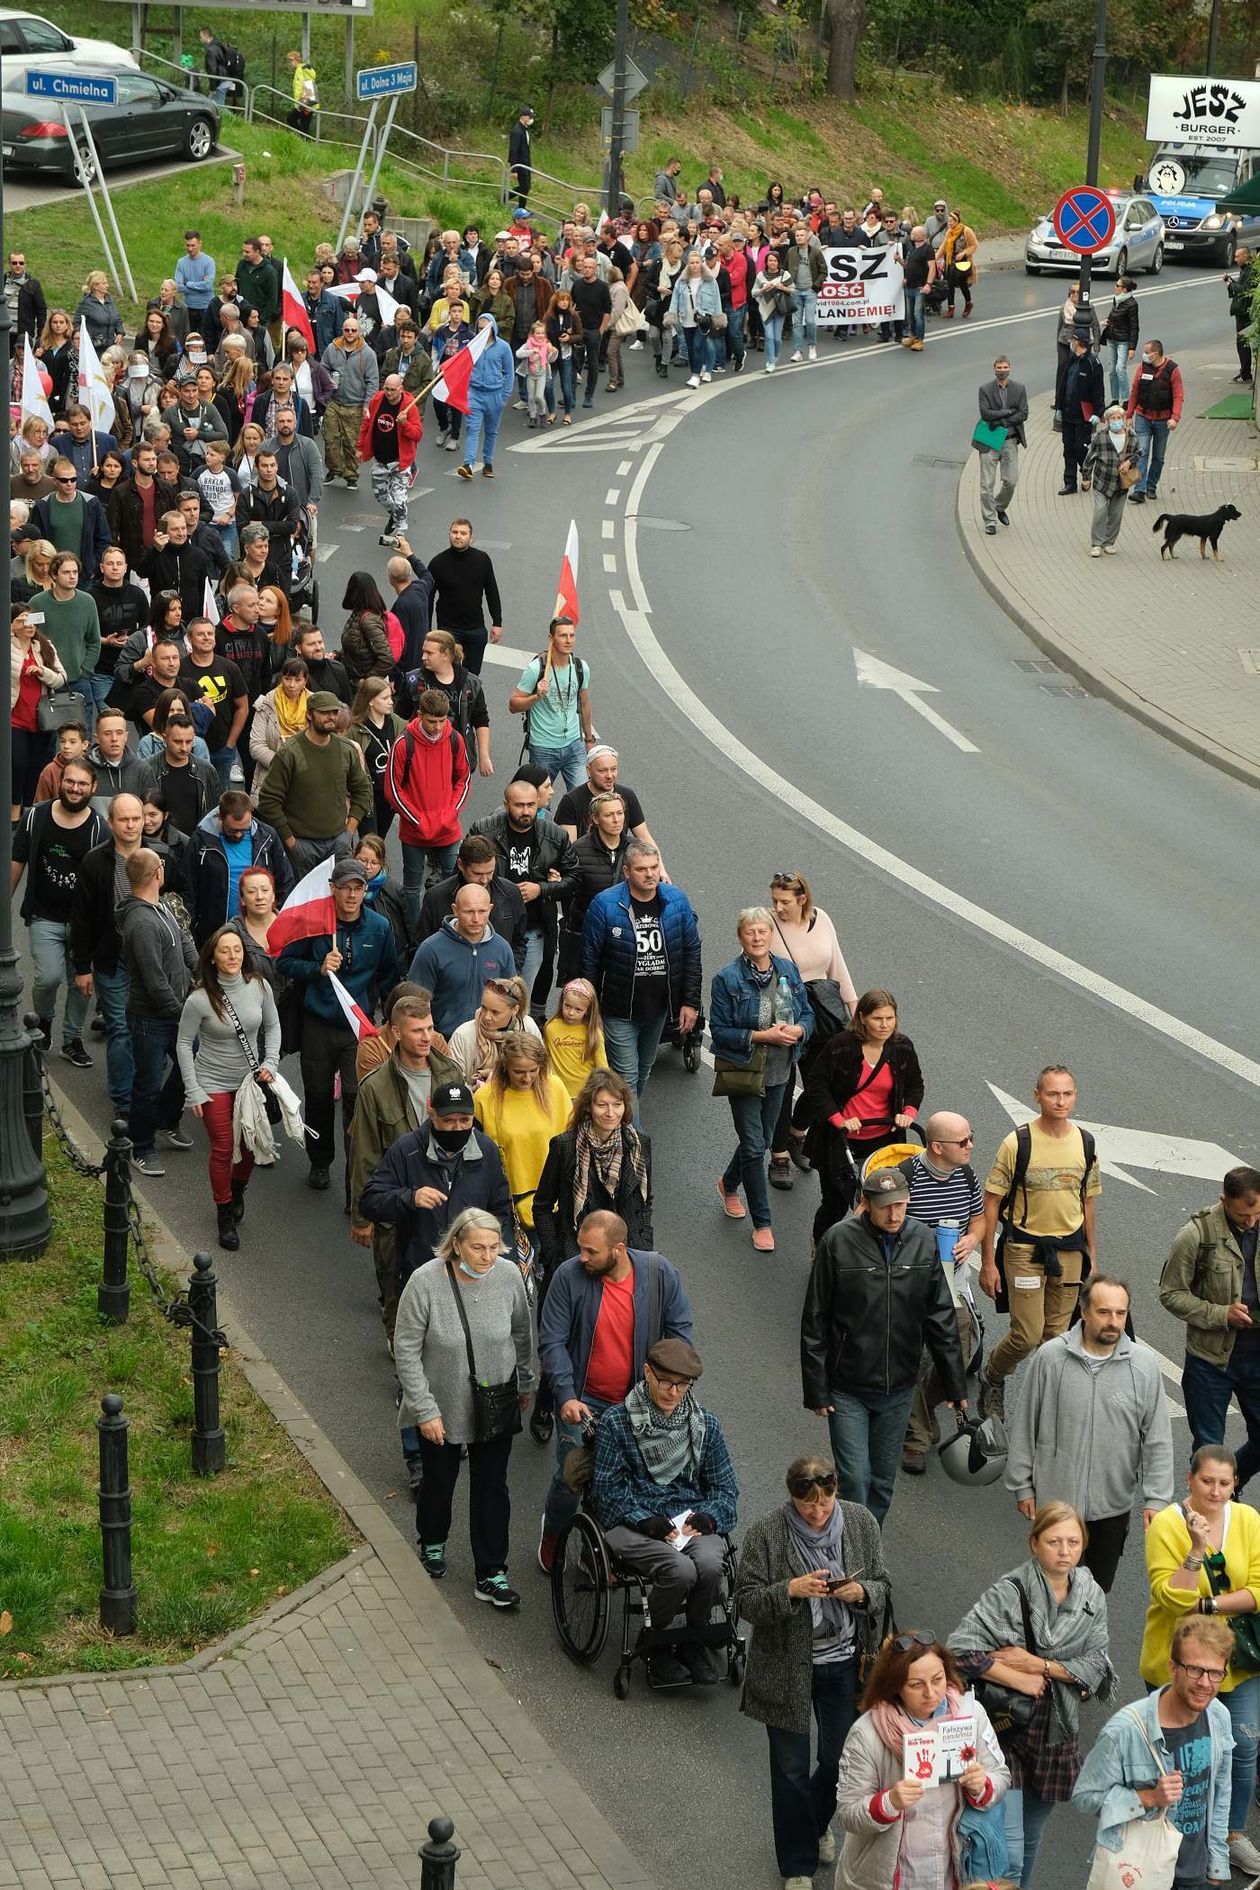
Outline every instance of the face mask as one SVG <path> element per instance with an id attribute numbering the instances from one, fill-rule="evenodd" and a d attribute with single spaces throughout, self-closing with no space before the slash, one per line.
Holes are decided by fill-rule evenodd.
<path id="1" fill-rule="evenodd" d="M 1153 368 L 1155 364 L 1153 357 L 1143 355 L 1144 367 Z"/>
<path id="2" fill-rule="evenodd" d="M 439 1148 L 448 1153 L 456 1153 L 466 1145 L 470 1131 L 442 1129 L 434 1125 L 431 1129 L 433 1140 Z"/>
<path id="3" fill-rule="evenodd" d="M 1123 439 L 1126 430 L 1123 422 L 1111 422 L 1109 425 L 1109 431 L 1112 436 L 1118 439 Z"/>
<path id="4" fill-rule="evenodd" d="M 472 1279 L 477 1279 L 482 1276 L 477 1270 L 467 1265 L 465 1261 L 461 1258 L 458 1263 L 458 1270 L 466 1277 Z"/>

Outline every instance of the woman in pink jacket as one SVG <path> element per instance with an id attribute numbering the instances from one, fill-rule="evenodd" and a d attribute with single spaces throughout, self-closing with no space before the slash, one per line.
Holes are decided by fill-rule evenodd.
<path id="1" fill-rule="evenodd" d="M 424 689 L 418 699 L 417 712 L 391 750 L 384 780 L 384 795 L 399 814 L 405 905 L 413 934 L 418 931 L 425 885 L 453 873 L 462 830 L 459 812 L 468 792 L 471 771 L 463 736 L 451 725 L 449 697 L 440 689 Z"/>

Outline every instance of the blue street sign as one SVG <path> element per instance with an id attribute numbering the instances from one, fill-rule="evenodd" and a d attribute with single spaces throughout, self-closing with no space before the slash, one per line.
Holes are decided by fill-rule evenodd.
<path id="1" fill-rule="evenodd" d="M 32 70 L 25 74 L 25 95 L 29 97 L 52 99 L 65 103 L 117 106 L 117 81 L 115 77 L 77 75 L 68 72 Z"/>
<path id="2" fill-rule="evenodd" d="M 1082 185 L 1065 191 L 1056 204 L 1053 216 L 1053 224 L 1060 241 L 1065 247 L 1077 254 L 1090 254 L 1105 247 L 1110 241 L 1117 225 L 1114 206 L 1107 194 L 1094 186 Z"/>
<path id="3" fill-rule="evenodd" d="M 413 61 L 380 66 L 361 70 L 356 73 L 356 95 L 360 102 L 412 92 L 418 88 L 418 65 Z"/>

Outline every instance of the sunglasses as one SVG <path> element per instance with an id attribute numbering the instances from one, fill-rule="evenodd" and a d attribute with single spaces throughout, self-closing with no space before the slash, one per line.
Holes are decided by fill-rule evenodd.
<path id="1" fill-rule="evenodd" d="M 800 890 L 800 876 L 793 873 L 777 872 L 772 875 L 771 884 L 772 888 L 778 888 Z"/>
<path id="2" fill-rule="evenodd" d="M 936 1645 L 936 1638 L 934 1634 L 922 1631 L 897 1635 L 893 1638 L 892 1645 L 898 1652 L 908 1652 L 916 1647 L 930 1648 Z"/>
<path id="3" fill-rule="evenodd" d="M 790 1480 L 788 1486 L 790 1495 L 805 1501 L 815 1490 L 825 1495 L 835 1495 L 838 1485 L 838 1479 L 835 1472 L 827 1472 L 814 1476 L 802 1476 Z"/>
<path id="4" fill-rule="evenodd" d="M 54 477 L 54 483 L 64 485 L 74 486 L 77 482 L 76 476 L 64 476 L 58 475 Z"/>

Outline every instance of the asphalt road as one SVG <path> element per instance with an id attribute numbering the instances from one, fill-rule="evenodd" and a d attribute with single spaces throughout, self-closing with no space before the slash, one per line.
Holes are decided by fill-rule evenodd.
<path id="1" fill-rule="evenodd" d="M 956 535 L 954 491 L 974 419 L 976 387 L 1001 349 L 1034 395 L 1051 384 L 1059 284 L 1011 276 L 983 279 L 974 322 L 932 325 L 924 355 L 823 341 L 819 366 L 712 387 L 699 396 L 658 389 L 646 352 L 627 357 L 629 392 L 571 431 L 529 436 L 513 415 L 494 486 L 453 483 L 454 458 L 425 447 L 411 535 L 422 552 L 441 547 L 449 517 L 468 512 L 501 573 L 508 644 L 533 653 L 548 615 L 568 517 L 582 532 L 580 649 L 591 666 L 595 716 L 701 917 L 707 970 L 734 955 L 733 918 L 780 867 L 804 870 L 834 919 L 858 985 L 889 984 L 927 1074 L 927 1104 L 968 1111 L 983 1164 L 1011 1122 L 991 1087 L 1024 1099 L 1042 1063 L 1066 1059 L 1078 1073 L 1083 1117 L 1112 1127 L 1134 1165 L 1105 1179 L 1099 1259 L 1132 1281 L 1138 1330 L 1171 1359 L 1181 1350 L 1154 1290 L 1171 1232 L 1213 1193 L 1225 1157 L 1253 1159 L 1256 1092 L 1251 793 L 1046 671 L 969 571 Z M 648 1866 L 706 1890 L 774 1882 L 763 1733 L 738 1715 L 730 1691 L 614 1702 L 609 1655 L 595 1672 L 576 1671 L 561 1656 L 532 1552 L 550 1459 L 525 1437 L 514 1453 L 515 1575 L 526 1596 L 518 1619 L 476 1608 L 459 1527 L 444 1594 L 550 1740 Z M 722 1216 L 713 1185 L 733 1142 L 726 1108 L 667 1051 L 648 1091 L 644 1122 L 655 1138 L 658 1242 L 684 1269 L 695 1310 L 705 1398 L 722 1416 L 740 1472 L 745 1522 L 778 1503 L 786 1461 L 824 1435 L 800 1404 L 796 1343 L 813 1188 L 775 1197 L 778 1254 L 762 1258 Z M 352 1464 L 410 1533 L 369 1259 L 346 1240 L 337 1195 L 310 1195 L 296 1152 L 251 1188 L 241 1252 L 216 1264 L 252 1332 Z M 1023 1556 L 1019 1519 L 1001 1487 L 963 1496 L 935 1467 L 921 1483 L 902 1479 L 886 1532 L 899 1622 L 948 1632 L 981 1587 Z M 381 568 L 370 501 L 336 487 L 323 507 L 322 619 L 335 642 L 341 586 L 353 567 Z M 1200 276 L 1173 271 L 1141 294 L 1143 328 L 1176 350 L 1223 334 L 1221 299 Z M 189 1248 L 211 1244 L 213 1224 L 200 1152 L 170 1157 L 151 1199 Z M 1131 1698 L 1146 1590 L 1138 1548 L 1131 1546 L 1112 1600 L 1113 1654 Z M 853 646 L 939 689 L 929 703 L 972 747 L 964 751 L 894 693 L 857 684 Z M 499 782 L 512 772 L 520 740 L 505 708 L 511 674 L 488 666 Z M 1090 1827 L 1067 1808 L 1055 1815 L 1056 1862 L 1080 1881 Z M 57 1066 L 58 1079 L 101 1122 L 101 1078 Z M 1156 1172 L 1140 1133 L 1170 1137 L 1173 1172 Z M 499 783 L 478 783 L 473 811 L 487 811 Z"/>
<path id="2" fill-rule="evenodd" d="M 82 198 L 82 187 L 49 173 L 16 172 L 4 178 L 4 210 L 10 215 Z M 106 171 L 105 181 L 111 194 L 136 183 L 148 183 L 181 176 L 189 167 L 188 159 L 128 166 Z M 240 159 L 239 151 L 221 144 L 204 163 L 211 166 Z M 127 234 L 125 215 L 121 220 L 125 242 Z"/>

